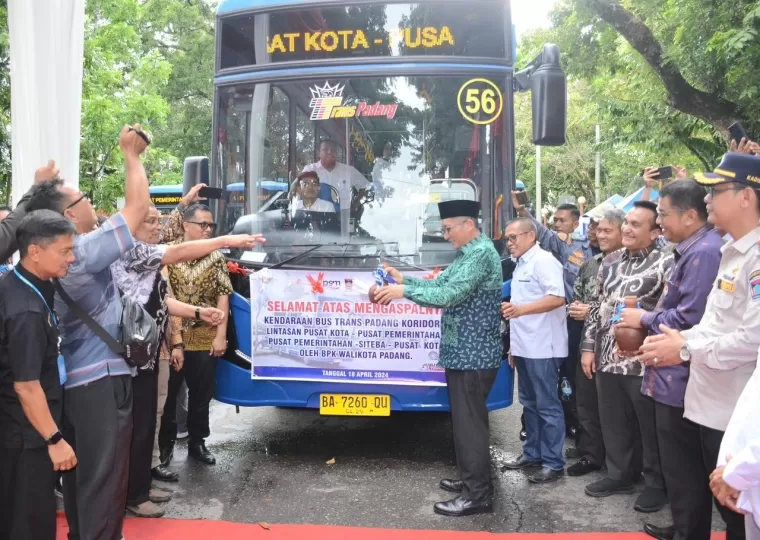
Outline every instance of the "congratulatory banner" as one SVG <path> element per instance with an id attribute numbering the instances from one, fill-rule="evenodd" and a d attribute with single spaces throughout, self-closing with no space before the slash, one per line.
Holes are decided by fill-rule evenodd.
<path id="1" fill-rule="evenodd" d="M 422 385 L 445 385 L 444 370 L 437 365 L 439 354 L 441 313 L 439 309 L 422 307 L 405 300 L 398 300 L 387 306 L 369 303 L 367 294 L 369 287 L 374 283 L 372 273 L 277 270 L 265 270 L 251 274 L 252 377 L 266 379 Z M 432 275 L 413 271 L 410 275 L 431 279 Z"/>

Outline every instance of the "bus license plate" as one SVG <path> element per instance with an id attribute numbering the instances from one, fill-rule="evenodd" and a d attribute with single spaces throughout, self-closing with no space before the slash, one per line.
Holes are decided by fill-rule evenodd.
<path id="1" fill-rule="evenodd" d="M 349 416 L 390 416 L 391 411 L 390 402 L 390 397 L 387 395 L 371 395 L 325 394 L 321 394 L 320 399 L 320 415 L 326 415 Z"/>

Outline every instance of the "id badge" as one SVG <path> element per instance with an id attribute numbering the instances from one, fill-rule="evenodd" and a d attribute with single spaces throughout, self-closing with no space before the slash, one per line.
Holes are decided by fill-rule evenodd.
<path id="1" fill-rule="evenodd" d="M 60 384 L 63 386 L 67 380 L 67 376 L 65 363 L 63 355 L 59 353 L 57 360 L 57 364 L 59 376 Z"/>

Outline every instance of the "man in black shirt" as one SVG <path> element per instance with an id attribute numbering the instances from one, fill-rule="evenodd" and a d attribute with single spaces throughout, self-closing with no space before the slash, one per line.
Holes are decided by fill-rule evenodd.
<path id="1" fill-rule="evenodd" d="M 50 279 L 64 277 L 74 260 L 73 249 L 75 229 L 71 222 L 56 212 L 41 210 L 30 213 L 22 220 L 16 233 L 21 259 L 20 264 L 0 280 L 0 415 L 0 513 L 0 540 L 54 540 L 56 536 L 56 504 L 53 490 L 56 482 L 56 471 L 67 471 L 76 466 L 76 457 L 71 447 L 62 437 L 58 427 L 61 422 L 63 385 L 66 374 L 59 348 L 59 335 L 54 307 L 54 289 Z"/>

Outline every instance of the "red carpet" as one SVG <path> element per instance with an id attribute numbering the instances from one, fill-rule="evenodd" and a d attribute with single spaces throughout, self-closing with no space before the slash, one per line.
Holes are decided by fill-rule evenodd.
<path id="1" fill-rule="evenodd" d="M 455 540 L 483 540 L 489 538 L 504 540 L 643 540 L 650 538 L 643 533 L 556 533 L 552 534 L 520 533 L 496 534 L 480 532 L 463 532 L 416 530 L 376 529 L 307 525 L 283 525 L 271 524 L 269 531 L 258 524 L 247 524 L 212 521 L 161 519 L 147 519 L 127 518 L 124 528 L 125 540 L 160 540 L 171 539 L 194 540 L 233 540 L 237 539 L 256 540 Z M 65 518 L 59 514 L 58 540 L 65 540 L 68 529 Z M 725 540 L 725 533 L 714 533 L 711 540 Z"/>

